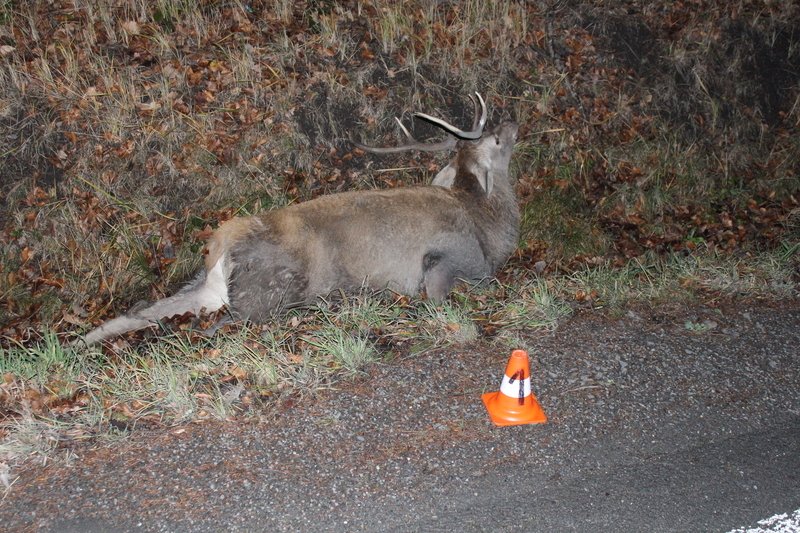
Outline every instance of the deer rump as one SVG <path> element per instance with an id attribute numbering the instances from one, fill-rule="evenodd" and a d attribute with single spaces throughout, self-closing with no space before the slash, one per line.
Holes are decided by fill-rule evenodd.
<path id="1" fill-rule="evenodd" d="M 519 215 L 512 188 L 508 185 L 508 165 L 517 129 L 514 123 L 501 124 L 487 137 L 481 138 L 486 112 L 482 99 L 478 96 L 483 112 L 476 141 L 459 141 L 457 157 L 435 177 L 434 186 L 402 188 L 383 191 L 354 191 L 325 196 L 252 217 L 233 219 L 219 226 L 207 243 L 204 271 L 184 289 L 145 308 L 108 321 L 87 334 L 83 340 L 88 345 L 130 331 L 156 324 L 158 320 L 187 313 L 215 312 L 226 305 L 234 317 L 261 323 L 290 307 L 306 304 L 335 290 L 352 290 L 364 287 L 391 290 L 412 296 L 424 291 L 433 301 L 445 298 L 458 279 L 477 280 L 491 276 L 506 260 L 516 245 Z M 368 151 L 380 153 L 384 150 L 358 145 Z M 408 149 L 420 148 L 415 141 Z"/>

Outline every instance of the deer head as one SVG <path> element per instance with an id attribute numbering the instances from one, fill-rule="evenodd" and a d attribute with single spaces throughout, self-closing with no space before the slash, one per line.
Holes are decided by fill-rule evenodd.
<path id="1" fill-rule="evenodd" d="M 514 123 L 506 122 L 486 133 L 484 131 L 487 118 L 487 111 L 484 99 L 478 92 L 470 96 L 475 109 L 472 130 L 464 131 L 443 120 L 424 113 L 415 112 L 414 116 L 429 122 L 449 133 L 450 137 L 438 142 L 426 143 L 416 140 L 398 118 L 394 118 L 407 139 L 406 143 L 389 147 L 375 147 L 352 141 L 357 147 L 367 152 L 377 154 L 390 154 L 414 150 L 432 152 L 457 149 L 457 157 L 435 175 L 432 184 L 450 189 L 454 187 L 468 189 L 473 186 L 472 179 L 476 180 L 487 197 L 492 193 L 496 179 L 499 174 L 506 175 L 518 128 Z"/>

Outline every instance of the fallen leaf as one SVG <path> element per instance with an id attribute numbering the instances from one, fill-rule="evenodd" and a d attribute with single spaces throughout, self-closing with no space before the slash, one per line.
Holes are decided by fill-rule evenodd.
<path id="1" fill-rule="evenodd" d="M 84 92 L 83 97 L 87 98 L 91 97 L 95 97 L 103 95 L 105 93 L 101 93 L 95 86 L 91 86 Z"/>
<path id="2" fill-rule="evenodd" d="M 121 23 L 121 27 L 127 34 L 132 35 L 139 35 L 141 31 L 139 24 L 136 21 L 131 20 L 125 21 Z"/>
<path id="3" fill-rule="evenodd" d="M 160 103 L 156 101 L 151 101 L 144 103 L 137 103 L 136 106 L 140 111 L 149 112 L 155 111 L 161 107 Z"/>

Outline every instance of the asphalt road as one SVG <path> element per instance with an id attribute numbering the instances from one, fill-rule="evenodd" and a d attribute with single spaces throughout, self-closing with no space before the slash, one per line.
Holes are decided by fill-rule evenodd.
<path id="1" fill-rule="evenodd" d="M 555 332 L 533 332 L 521 341 L 533 357 L 533 388 L 550 419 L 548 424 L 501 428 L 491 427 L 479 397 L 482 392 L 497 389 L 511 346 L 495 339 L 372 366 L 367 374 L 310 397 L 289 399 L 257 420 L 195 425 L 136 433 L 125 441 L 76 449 L 71 463 L 26 467 L 0 505 L 0 522 L 7 530 L 70 531 L 619 531 L 725 531 L 753 526 L 761 519 L 800 508 L 800 303 L 794 301 L 775 304 L 728 304 L 723 307 L 632 313 L 615 321 L 594 313 L 566 320 Z"/>

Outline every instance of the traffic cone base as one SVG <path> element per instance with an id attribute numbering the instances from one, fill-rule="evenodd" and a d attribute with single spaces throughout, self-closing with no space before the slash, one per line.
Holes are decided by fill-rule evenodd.
<path id="1" fill-rule="evenodd" d="M 504 426 L 545 423 L 548 419 L 531 390 L 530 365 L 528 354 L 522 350 L 514 350 L 507 365 L 505 374 L 499 391 L 482 394 L 482 399 L 492 422 L 498 426 Z"/>
<path id="2" fill-rule="evenodd" d="M 547 422 L 547 417 L 543 410 L 536 399 L 532 394 L 526 399 L 523 405 L 519 405 L 516 399 L 512 399 L 513 401 L 512 405 L 508 405 L 507 397 L 498 391 L 483 394 L 482 399 L 492 422 L 497 426 L 505 426 L 543 423 Z"/>

